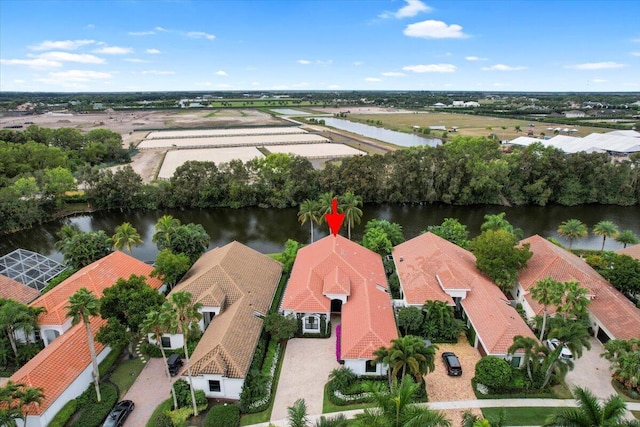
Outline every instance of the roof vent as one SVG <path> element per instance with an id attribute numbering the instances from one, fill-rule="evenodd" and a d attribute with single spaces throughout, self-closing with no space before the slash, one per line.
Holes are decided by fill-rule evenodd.
<path id="1" fill-rule="evenodd" d="M 253 311 L 252 314 L 257 317 L 263 319 L 265 318 L 265 315 L 261 313 L 260 313 L 257 311 Z"/>

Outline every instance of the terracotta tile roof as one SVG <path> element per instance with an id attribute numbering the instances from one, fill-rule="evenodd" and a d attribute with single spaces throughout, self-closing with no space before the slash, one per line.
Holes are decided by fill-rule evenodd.
<path id="1" fill-rule="evenodd" d="M 132 275 L 145 276 L 149 285 L 155 289 L 159 289 L 162 285 L 161 281 L 155 278 L 151 278 L 152 267 L 120 251 L 116 251 L 97 261 L 83 268 L 68 278 L 51 290 L 34 301 L 29 305 L 35 307 L 43 307 L 48 311 L 41 315 L 38 320 L 40 325 L 63 325 L 67 320 L 67 310 L 68 298 L 81 288 L 84 287 L 93 292 L 99 299 L 103 294 L 104 289 L 113 285 L 121 278 L 127 279 Z"/>
<path id="2" fill-rule="evenodd" d="M 342 305 L 342 321 L 341 350 L 343 359 L 373 359 L 373 351 L 382 346 L 388 346 L 398 335 L 381 257 L 375 253 L 339 235 L 326 237 L 299 250 L 283 299 L 281 309 L 302 313 L 326 313 L 330 311 L 331 300 L 324 293 L 348 294 L 347 302 Z"/>
<path id="3" fill-rule="evenodd" d="M 84 324 L 80 322 L 43 349 L 37 355 L 11 376 L 11 380 L 17 383 L 23 383 L 31 387 L 43 387 L 44 401 L 39 405 L 32 405 L 29 411 L 29 415 L 40 415 L 54 402 L 91 363 L 91 358 Z M 101 326 L 105 325 L 107 321 L 98 316 L 91 319 L 91 327 L 94 337 Z M 106 347 L 96 340 L 94 340 L 97 355 Z M 83 385 L 83 391 L 88 385 Z"/>
<path id="4" fill-rule="evenodd" d="M 172 292 L 183 290 L 188 291 L 205 305 L 222 302 L 221 309 L 221 313 L 215 316 L 203 335 L 191 358 L 192 375 L 213 374 L 220 374 L 230 378 L 244 378 L 248 372 L 258 339 L 262 331 L 263 319 L 255 314 L 267 315 L 282 273 L 282 264 L 236 241 L 222 247 L 214 249 L 204 254 L 194 265 L 181 282 Z"/>
<path id="5" fill-rule="evenodd" d="M 621 339 L 640 338 L 640 310 L 618 291 L 583 260 L 579 257 L 557 246 L 537 234 L 521 241 L 521 243 L 529 243 L 533 256 L 528 262 L 526 268 L 520 272 L 518 280 L 525 292 L 524 297 L 536 313 L 540 313 L 544 307 L 531 298 L 528 291 L 537 281 L 549 277 L 560 282 L 576 281 L 589 290 L 589 294 L 593 297 L 589 306 L 590 311 L 615 338 Z"/>
<path id="6" fill-rule="evenodd" d="M 499 288 L 478 270 L 475 265 L 476 261 L 472 253 L 432 233 L 425 233 L 394 248 L 393 255 L 407 304 L 421 305 L 428 300 L 438 300 L 447 302 L 453 305 L 453 300 L 446 292 L 464 290 L 467 296 L 460 302 L 488 354 L 506 354 L 508 347 L 512 344 L 513 338 L 518 335 L 534 337 L 532 332 L 508 301 Z"/>
<path id="7" fill-rule="evenodd" d="M 622 255 L 627 255 L 638 260 L 640 260 L 640 244 L 636 245 L 630 246 L 619 250 L 615 252 Z"/>
<path id="8" fill-rule="evenodd" d="M 12 299 L 22 303 L 27 304 L 37 298 L 40 294 L 37 290 L 8 277 L 0 274 L 0 298 L 8 299 Z"/>

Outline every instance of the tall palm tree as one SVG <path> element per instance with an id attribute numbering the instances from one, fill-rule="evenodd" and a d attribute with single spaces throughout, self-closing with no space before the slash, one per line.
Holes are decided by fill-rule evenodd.
<path id="1" fill-rule="evenodd" d="M 625 418 L 626 414 L 626 404 L 620 396 L 614 395 L 610 397 L 601 403 L 588 389 L 577 387 L 573 392 L 575 398 L 578 404 L 578 408 L 567 408 L 549 416 L 544 426 L 556 426 L 560 427 L 569 426 L 582 427 L 605 426 L 636 426 L 640 425 L 637 421 L 630 421 Z"/>
<path id="2" fill-rule="evenodd" d="M 636 234 L 631 230 L 622 230 L 618 235 L 615 240 L 620 243 L 622 243 L 624 248 L 626 248 L 628 244 L 629 245 L 633 245 L 638 244 L 639 240 Z"/>
<path id="3" fill-rule="evenodd" d="M 287 408 L 289 425 L 291 427 L 307 427 L 308 420 L 307 409 L 306 401 L 301 398 L 296 400 L 292 406 Z"/>
<path id="4" fill-rule="evenodd" d="M 81 321 L 83 322 L 87 334 L 87 338 L 92 361 L 94 383 L 97 401 L 100 402 L 101 398 L 99 383 L 100 380 L 93 334 L 90 325 L 90 317 L 94 317 L 99 315 L 99 301 L 97 297 L 85 287 L 79 289 L 76 293 L 69 297 L 69 303 L 66 307 L 68 316 L 72 317 L 72 325 L 75 325 Z"/>
<path id="5" fill-rule="evenodd" d="M 317 223 L 321 220 L 318 211 L 319 205 L 318 201 L 312 200 L 307 199 L 300 204 L 300 208 L 298 214 L 298 219 L 302 225 L 308 220 L 310 224 L 310 232 L 311 244 L 314 240 L 314 222 Z"/>
<path id="6" fill-rule="evenodd" d="M 388 363 L 390 371 L 391 378 L 403 378 L 408 374 L 412 375 L 418 384 L 422 384 L 424 375 L 435 370 L 435 351 L 438 347 L 434 345 L 426 346 L 423 339 L 419 337 L 410 335 L 391 340 L 391 347 L 378 349 L 374 354 L 377 357 L 376 362 Z"/>
<path id="7" fill-rule="evenodd" d="M 368 408 L 355 416 L 354 425 L 360 427 L 450 427 L 451 423 L 442 413 L 431 410 L 424 406 L 419 406 L 413 403 L 413 398 L 420 385 L 415 383 L 408 375 L 399 383 L 395 378 L 389 391 L 378 383 L 367 383 L 366 388 L 372 395 L 377 407 L 373 409 Z"/>
<path id="8" fill-rule="evenodd" d="M 360 223 L 363 213 L 359 206 L 363 205 L 361 196 L 356 196 L 351 192 L 347 192 L 339 198 L 340 205 L 341 207 L 340 211 L 345 214 L 345 219 L 347 224 L 348 234 L 348 239 L 351 240 L 351 227 L 355 225 Z"/>
<path id="9" fill-rule="evenodd" d="M 17 360 L 18 352 L 15 334 L 16 331 L 21 330 L 28 336 L 32 333 L 37 326 L 37 321 L 38 315 L 46 310 L 43 308 L 34 309 L 13 299 L 0 299 L 0 327 L 5 333 L 9 340 L 10 345 Z"/>
<path id="10" fill-rule="evenodd" d="M 121 250 L 125 247 L 132 255 L 132 245 L 137 246 L 143 243 L 140 235 L 135 228 L 129 222 L 125 222 L 115 228 L 115 233 L 113 236 L 113 244 L 116 249 Z"/>
<path id="11" fill-rule="evenodd" d="M 571 249 L 574 240 L 580 238 L 585 238 L 588 234 L 588 229 L 586 225 L 581 221 L 577 219 L 570 219 L 563 222 L 558 228 L 558 233 L 569 240 L 569 249 Z"/>
<path id="12" fill-rule="evenodd" d="M 196 417 L 198 414 L 197 405 L 195 397 L 195 392 L 193 386 L 191 368 L 188 348 L 187 343 L 190 326 L 195 322 L 199 321 L 202 317 L 200 310 L 202 307 L 202 303 L 192 303 L 192 295 L 188 292 L 180 292 L 172 293 L 170 297 L 171 304 L 173 305 L 173 314 L 177 323 L 177 328 L 183 335 L 183 346 L 185 357 L 194 413 Z"/>
<path id="13" fill-rule="evenodd" d="M 586 316 L 587 312 L 587 308 L 590 303 L 590 300 L 587 296 L 589 292 L 587 288 L 581 287 L 580 283 L 573 281 L 567 281 L 562 284 L 563 288 L 562 299 L 557 311 L 561 315 L 563 319 L 577 319 Z"/>
<path id="14" fill-rule="evenodd" d="M 157 222 L 155 226 L 155 233 L 152 238 L 152 242 L 160 244 L 163 243 L 163 247 L 169 246 L 172 234 L 178 226 L 182 225 L 181 224 L 180 220 L 177 219 L 170 215 L 163 215 Z"/>
<path id="15" fill-rule="evenodd" d="M 593 228 L 593 233 L 596 235 L 603 237 L 602 247 L 601 249 L 603 252 L 604 248 L 606 239 L 608 237 L 616 238 L 619 233 L 617 225 L 610 221 L 604 220 L 597 223 Z"/>
<path id="16" fill-rule="evenodd" d="M 547 278 L 537 281 L 535 285 L 530 288 L 531 297 L 543 306 L 543 321 L 539 339 L 542 342 L 546 330 L 546 326 L 548 310 L 548 305 L 557 306 L 561 303 L 562 295 L 562 284 L 548 277 Z"/>
<path id="17" fill-rule="evenodd" d="M 163 360 L 163 365 L 165 369 L 165 373 L 171 385 L 171 390 L 174 404 L 173 408 L 178 408 L 177 398 L 167 363 L 165 350 L 161 342 L 162 337 L 164 333 L 175 333 L 175 326 L 171 321 L 172 316 L 170 312 L 174 309 L 169 301 L 165 301 L 159 311 L 154 310 L 148 313 L 146 318 L 141 326 L 141 332 L 144 334 L 152 334 L 155 340 L 158 344 L 160 348 Z"/>
<path id="18" fill-rule="evenodd" d="M 324 215 L 332 212 L 332 202 L 335 197 L 332 192 L 325 192 L 320 195 L 318 201 L 318 210 L 319 222 L 321 223 L 325 220 Z"/>

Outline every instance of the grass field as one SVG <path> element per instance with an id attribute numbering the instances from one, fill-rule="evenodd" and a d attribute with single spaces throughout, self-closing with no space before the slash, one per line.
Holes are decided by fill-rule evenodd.
<path id="1" fill-rule="evenodd" d="M 354 114 L 347 116 L 350 121 L 366 122 L 366 120 L 381 121 L 383 127 L 390 129 L 409 133 L 413 132 L 413 126 L 425 127 L 439 125 L 443 125 L 448 129 L 454 126 L 458 127 L 457 134 L 468 136 L 481 136 L 486 137 L 492 134 L 496 134 L 499 140 L 508 140 L 527 135 L 530 122 L 536 125 L 532 128 L 536 137 L 543 131 L 547 136 L 554 137 L 553 131 L 547 130 L 547 128 L 575 128 L 579 131 L 572 136 L 583 137 L 591 133 L 602 133 L 615 130 L 595 127 L 545 123 L 531 121 L 451 113 L 437 112 L 439 113 L 425 113 L 415 114 L 411 113 L 389 114 L 378 114 L 366 115 Z M 442 131 L 432 131 L 431 136 L 438 137 L 442 135 Z M 520 126 L 521 132 L 516 132 L 515 126 Z M 449 133 L 450 137 L 457 133 Z"/>
<path id="2" fill-rule="evenodd" d="M 121 361 L 110 376 L 109 380 L 115 384 L 116 384 L 119 390 L 120 398 L 122 398 L 137 378 L 145 365 L 139 358 Z"/>
<path id="3" fill-rule="evenodd" d="M 486 418 L 498 419 L 504 409 L 505 414 L 505 419 L 503 425 L 514 426 L 528 426 L 543 425 L 549 415 L 554 413 L 563 408 L 547 407 L 508 407 L 506 408 L 486 408 L 482 409 L 483 416 Z"/>

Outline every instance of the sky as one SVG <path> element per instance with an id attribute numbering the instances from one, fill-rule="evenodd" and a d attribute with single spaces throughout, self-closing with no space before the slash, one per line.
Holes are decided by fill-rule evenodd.
<path id="1" fill-rule="evenodd" d="M 0 91 L 89 92 L 167 91 L 378 90 L 477 91 L 640 91 L 640 1 L 533 0 L 529 1 L 315 0 L 262 0 L 244 1 L 166 0 L 112 1 L 0 0 Z"/>

